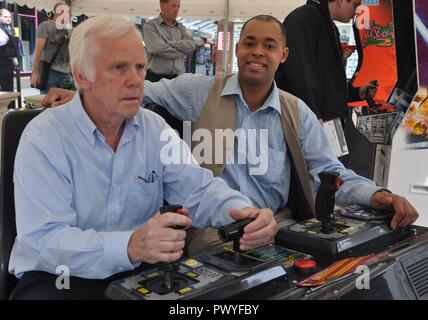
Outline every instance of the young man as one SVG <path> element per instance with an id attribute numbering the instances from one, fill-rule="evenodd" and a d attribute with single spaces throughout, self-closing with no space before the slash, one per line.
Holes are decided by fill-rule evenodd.
<path id="1" fill-rule="evenodd" d="M 68 21 L 71 25 L 70 16 L 71 16 L 70 7 L 64 2 L 57 2 L 53 8 L 53 16 L 51 20 L 42 22 L 39 26 L 37 32 L 33 65 L 33 69 L 31 79 L 31 86 L 41 89 L 41 93 L 45 93 L 51 88 L 58 87 L 62 87 L 65 81 L 71 80 L 70 67 L 70 62 L 68 46 L 71 32 L 70 25 L 66 25 Z M 41 65 L 43 61 L 51 64 L 46 79 L 43 84 Z"/>
<path id="2" fill-rule="evenodd" d="M 141 36 L 131 21 L 121 18 L 99 16 L 85 21 L 77 27 L 70 41 L 70 56 L 74 77 L 80 92 L 66 105 L 46 111 L 32 121 L 24 131 L 17 152 L 14 172 L 17 236 L 10 259 L 9 271 L 21 279 L 12 296 L 17 299 L 102 298 L 111 276 L 122 271 L 131 270 L 143 263 L 169 262 L 179 259 L 183 253 L 186 231 L 172 229 L 173 225 L 205 227 L 215 227 L 230 223 L 236 219 L 255 218 L 245 229 L 241 242 L 241 249 L 252 248 L 266 244 L 272 240 L 276 224 L 270 209 L 254 209 L 247 197 L 229 188 L 222 179 L 213 178 L 211 171 L 199 167 L 182 140 L 177 139 L 172 148 L 183 151 L 185 164 L 162 162 L 162 150 L 165 144 L 159 140 L 161 133 L 169 129 L 164 120 L 152 112 L 140 108 L 144 92 L 144 70 L 146 59 Z M 189 217 L 170 212 L 161 215 L 158 211 L 165 198 L 170 203 L 179 203 L 188 208 Z M 65 266 L 71 274 L 70 290 L 58 290 L 55 285 L 57 269 Z"/>

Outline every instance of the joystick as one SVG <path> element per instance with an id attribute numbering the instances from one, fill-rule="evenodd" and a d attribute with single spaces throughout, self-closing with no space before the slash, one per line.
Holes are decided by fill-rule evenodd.
<path id="1" fill-rule="evenodd" d="M 317 193 L 315 202 L 316 212 L 316 218 L 320 221 L 322 225 L 321 230 L 322 233 L 327 234 L 331 233 L 330 227 L 330 223 L 333 218 L 333 213 L 335 202 L 335 193 L 339 188 L 341 181 L 339 178 L 339 174 L 335 172 L 325 171 L 319 173 L 319 177 L 321 183 Z"/>
<path id="2" fill-rule="evenodd" d="M 234 260 L 236 264 L 241 264 L 241 252 L 239 248 L 240 244 L 239 245 L 239 240 L 243 234 L 245 226 L 252 222 L 254 219 L 247 218 L 247 219 L 240 220 L 225 226 L 223 226 L 218 229 L 218 235 L 220 239 L 224 242 L 233 241 Z"/>
<path id="3" fill-rule="evenodd" d="M 157 264 L 160 271 L 163 271 L 164 276 L 163 279 L 163 287 L 169 292 L 174 291 L 174 284 L 173 277 L 174 273 L 178 270 L 179 266 L 177 261 L 172 261 L 174 262 L 166 263 L 162 262 Z M 184 214 L 182 210 L 183 206 L 181 205 L 165 205 L 160 208 L 160 213 L 162 214 L 168 212 L 174 212 L 180 214 Z M 172 228 L 177 229 L 183 229 L 182 226 L 173 225 Z"/>

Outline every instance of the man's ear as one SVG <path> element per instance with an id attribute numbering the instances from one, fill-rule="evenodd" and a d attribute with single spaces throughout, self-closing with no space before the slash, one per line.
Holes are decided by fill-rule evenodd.
<path id="1" fill-rule="evenodd" d="M 89 90 L 91 87 L 92 82 L 87 79 L 86 76 L 81 73 L 77 68 L 73 68 L 73 73 L 75 80 L 80 88 L 85 90 Z"/>
<path id="2" fill-rule="evenodd" d="M 282 54 L 281 63 L 283 63 L 287 60 L 289 53 L 289 49 L 288 47 L 284 47 Z"/>
<path id="3" fill-rule="evenodd" d="M 238 41 L 235 46 L 235 56 L 237 56 L 237 54 L 239 43 L 241 41 Z"/>

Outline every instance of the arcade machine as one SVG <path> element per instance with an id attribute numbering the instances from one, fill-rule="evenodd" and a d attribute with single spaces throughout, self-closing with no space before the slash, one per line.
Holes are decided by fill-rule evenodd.
<path id="1" fill-rule="evenodd" d="M 233 241 L 232 245 L 193 257 L 169 263 L 159 263 L 133 276 L 112 282 L 106 292 L 107 296 L 113 299 L 151 300 L 176 300 L 199 299 L 225 299 L 233 297 L 247 291 L 253 291 L 267 285 L 274 287 L 284 286 L 287 273 L 284 265 L 291 264 L 295 260 L 310 256 L 273 245 L 264 246 L 255 250 L 239 251 L 239 240 L 243 233 L 243 228 L 253 220 L 245 219 L 217 229 L 219 237 L 223 242 Z M 171 205 L 160 208 L 160 213 L 169 212 L 181 213 L 182 205 Z"/>
<path id="2" fill-rule="evenodd" d="M 426 1 L 418 0 L 414 0 L 414 17 L 415 33 L 417 53 L 417 66 L 418 90 L 409 107 L 402 123 L 393 139 L 391 152 L 389 173 L 387 187 L 392 190 L 407 197 L 421 214 L 417 222 L 421 225 L 428 226 L 428 215 L 424 211 L 428 205 L 428 98 L 428 26 L 428 5 Z"/>
<path id="3" fill-rule="evenodd" d="M 366 105 L 354 104 L 354 106 L 362 106 L 362 110 L 356 121 L 356 127 L 369 142 L 376 146 L 373 164 L 366 164 L 372 166 L 372 178 L 379 186 L 388 187 L 388 174 L 392 140 L 416 91 L 415 52 L 413 37 L 408 35 L 413 34 L 413 11 L 411 1 L 383 0 L 370 1 L 370 0 L 363 1 L 369 14 L 369 28 L 361 28 L 358 34 L 361 40 L 363 63 L 354 81 L 354 85 L 358 86 L 377 78 L 378 90 L 374 100 L 366 96 Z"/>
<path id="4" fill-rule="evenodd" d="M 139 270 L 133 275 L 111 282 L 105 294 L 112 299 L 157 300 L 220 299 L 327 299 L 331 298 L 358 299 L 428 299 L 428 273 L 425 272 L 428 267 L 428 232 L 426 228 L 414 226 L 395 230 L 390 229 L 389 225 L 393 212 L 382 212 L 360 206 L 335 206 L 335 193 L 341 184 L 336 172 L 320 172 L 321 183 L 316 198 L 316 217 L 279 229 L 275 239 L 275 245 L 269 245 L 252 250 L 239 251 L 239 239 L 250 219 L 242 220 L 218 229 L 219 238 L 225 242 L 233 241 L 221 248 L 192 257 L 185 258 L 178 261 L 147 266 L 144 270 Z M 354 271 L 359 267 L 366 267 L 370 275 L 371 290 L 358 290 L 356 283 L 359 274 Z M 173 212 L 180 213 L 181 205 L 161 207 L 161 212 Z"/>

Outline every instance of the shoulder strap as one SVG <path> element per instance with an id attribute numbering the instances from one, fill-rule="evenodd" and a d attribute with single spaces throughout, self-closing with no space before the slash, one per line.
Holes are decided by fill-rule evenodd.
<path id="1" fill-rule="evenodd" d="M 280 90 L 280 99 L 282 118 L 282 124 L 284 135 L 287 145 L 291 168 L 291 176 L 289 197 L 287 205 L 290 209 L 297 220 L 312 218 L 315 213 L 315 207 L 313 197 L 311 191 L 307 165 L 300 144 L 300 115 L 298 105 L 298 98 L 284 91 Z"/>
<path id="2" fill-rule="evenodd" d="M 68 41 L 67 42 L 65 38 L 64 39 L 61 43 L 56 49 L 56 50 L 53 55 L 50 63 L 52 64 L 55 60 L 57 56 L 60 51 Z"/>

